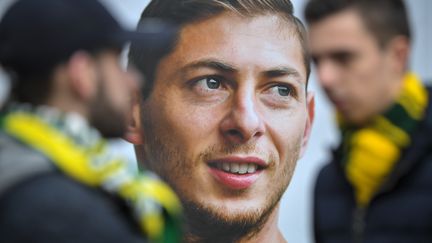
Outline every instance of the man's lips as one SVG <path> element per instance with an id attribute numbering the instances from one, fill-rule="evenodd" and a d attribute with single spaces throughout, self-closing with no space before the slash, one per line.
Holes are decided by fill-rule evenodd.
<path id="1" fill-rule="evenodd" d="M 233 156 L 207 161 L 210 168 L 210 174 L 219 182 L 228 187 L 232 189 L 245 189 L 249 187 L 257 180 L 263 169 L 267 168 L 267 163 L 263 160 L 257 157 L 243 157 Z"/>

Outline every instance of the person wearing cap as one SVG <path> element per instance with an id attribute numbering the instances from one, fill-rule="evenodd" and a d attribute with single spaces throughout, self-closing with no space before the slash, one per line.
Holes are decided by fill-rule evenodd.
<path id="1" fill-rule="evenodd" d="M 141 165 L 156 172 L 172 186 L 183 203 L 186 223 L 185 242 L 287 242 L 278 227 L 278 220 L 280 200 L 290 181 L 297 161 L 306 149 L 314 114 L 314 94 L 307 91 L 309 64 L 303 25 L 293 14 L 293 7 L 290 0 L 152 0 L 142 14 L 142 18 L 153 17 L 176 23 L 180 26 L 175 43 L 167 54 L 156 56 L 151 52 L 145 52 L 133 41 L 130 50 L 130 63 L 143 72 L 148 83 L 139 102 L 135 103 L 133 124 L 129 127 L 128 140 L 136 144 L 136 154 Z"/>
<path id="2" fill-rule="evenodd" d="M 403 0 L 309 0 L 306 5 L 305 14 L 309 27 L 309 43 L 311 55 L 316 67 L 318 81 L 336 109 L 336 118 L 341 137 L 340 143 L 332 152 L 332 157 L 319 173 L 315 184 L 313 209 L 315 241 L 319 243 L 343 243 L 347 242 L 390 243 L 432 242 L 432 138 L 432 88 L 424 85 L 419 77 L 409 69 L 409 59 L 412 40 L 407 10 Z"/>
<path id="3" fill-rule="evenodd" d="M 173 28 L 156 22 L 148 23 L 138 32 L 125 31 L 97 0 L 18 0 L 7 11 L 0 23 L 0 64 L 10 74 L 13 84 L 10 100 L 0 114 L 0 242 L 105 242 L 178 242 L 180 235 L 180 221 L 181 207 L 174 193 L 162 182 L 150 174 L 131 172 L 123 159 L 111 153 L 106 145 L 106 139 L 124 136 L 130 118 L 131 94 L 139 88 L 137 75 L 131 71 L 122 70 L 119 59 L 123 45 L 130 40 L 137 40 L 142 48 L 161 53 L 172 41 Z"/>

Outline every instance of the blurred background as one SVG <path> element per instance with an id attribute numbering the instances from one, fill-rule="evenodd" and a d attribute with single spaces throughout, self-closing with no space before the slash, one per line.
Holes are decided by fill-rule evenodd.
<path id="1" fill-rule="evenodd" d="M 333 123 L 333 110 L 316 82 L 315 75 L 312 73 L 309 89 L 316 93 L 316 116 L 311 138 L 306 154 L 298 163 L 293 179 L 281 202 L 279 226 L 288 242 L 295 243 L 312 243 L 312 223 L 311 212 L 312 192 L 317 172 L 329 158 L 329 149 L 337 144 L 339 138 Z M 432 40 L 432 15 L 429 14 L 432 9 L 432 0 L 405 0 L 408 6 L 414 37 L 413 50 L 411 62 L 411 69 L 417 73 L 426 82 L 432 85 L 432 71 L 431 64 L 432 50 L 431 46 Z M 137 22 L 144 7 L 148 4 L 149 0 L 101 0 L 121 22 L 125 27 L 133 29 Z M 133 166 L 135 158 L 132 146 L 122 140 L 112 141 L 112 146 L 130 160 Z M 0 105 L 7 96 L 9 86 L 8 79 L 0 70 Z M 296 16 L 303 18 L 303 10 L 306 0 L 293 0 Z M 15 0 L 0 0 L 0 18 L 8 6 Z"/>

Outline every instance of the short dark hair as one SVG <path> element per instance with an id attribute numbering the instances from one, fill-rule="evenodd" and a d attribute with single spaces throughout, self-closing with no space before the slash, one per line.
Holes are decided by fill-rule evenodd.
<path id="1" fill-rule="evenodd" d="M 223 12 L 228 11 L 234 12 L 246 17 L 250 17 L 272 13 L 278 14 L 290 23 L 295 27 L 295 33 L 301 42 L 305 68 L 306 68 L 306 79 L 309 79 L 310 69 L 310 60 L 306 45 L 307 44 L 305 27 L 299 19 L 293 15 L 293 7 L 290 0 L 153 0 L 143 11 L 138 27 L 139 30 L 142 21 L 147 18 L 156 18 L 174 23 L 182 27 L 188 24 L 215 16 Z M 164 53 L 147 51 L 141 49 L 132 42 L 129 54 L 129 60 L 131 64 L 144 74 L 146 82 L 143 91 L 143 95 L 144 99 L 148 97 L 151 92 L 154 82 L 156 69 L 161 59 L 175 48 L 175 42 L 170 50 L 166 50 Z"/>
<path id="2" fill-rule="evenodd" d="M 386 47 L 391 39 L 397 36 L 404 36 L 409 40 L 411 40 L 411 33 L 406 8 L 403 0 L 310 0 L 307 4 L 305 10 L 305 17 L 308 24 L 313 24 L 319 22 L 325 18 L 342 11 L 352 9 L 358 12 L 360 16 L 363 20 L 367 29 L 370 31 L 377 41 L 381 48 Z"/>

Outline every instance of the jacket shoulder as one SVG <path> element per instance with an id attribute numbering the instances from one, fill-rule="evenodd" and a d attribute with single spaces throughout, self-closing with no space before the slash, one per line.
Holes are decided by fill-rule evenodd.
<path id="1" fill-rule="evenodd" d="M 88 187 L 72 180 L 57 171 L 40 175 L 16 186 L 5 194 L 0 201 L 0 235 L 8 242 L 105 242 L 143 242 L 144 240 L 134 222 L 121 202 L 97 189 Z"/>
<path id="2" fill-rule="evenodd" d="M 53 171 L 54 167 L 46 157 L 40 153 L 21 143 L 9 136 L 3 132 L 0 132 L 0 195 L 4 193 L 9 188 L 32 176 L 49 171 Z"/>

